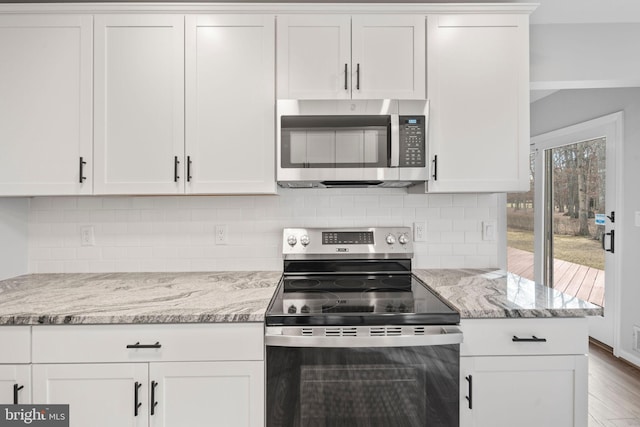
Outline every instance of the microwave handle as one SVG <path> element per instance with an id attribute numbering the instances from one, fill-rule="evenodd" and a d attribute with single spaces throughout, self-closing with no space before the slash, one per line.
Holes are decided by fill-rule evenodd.
<path id="1" fill-rule="evenodd" d="M 391 114 L 391 142 L 390 163 L 389 167 L 399 167 L 399 152 L 400 148 L 399 133 L 399 114 Z"/>

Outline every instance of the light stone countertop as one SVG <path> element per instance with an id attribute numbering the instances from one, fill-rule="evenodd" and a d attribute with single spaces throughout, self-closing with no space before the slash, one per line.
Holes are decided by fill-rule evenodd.
<path id="1" fill-rule="evenodd" d="M 26 275 L 0 281 L 0 325 L 78 324 L 143 323 L 208 323 L 231 322 L 262 322 L 267 307 L 281 276 L 282 272 L 237 272 L 170 273 L 34 274 Z"/>
<path id="2" fill-rule="evenodd" d="M 274 271 L 255 271 L 253 272 L 150 273 L 42 274 L 31 274 L 0 281 L 0 325 L 79 324 L 101 324 L 259 322 L 264 321 L 264 314 L 282 273 Z M 515 318 L 600 316 L 604 312 L 602 308 L 535 283 L 514 274 L 494 269 L 419 269 L 412 272 L 459 312 L 462 319 L 479 318 Z"/>
<path id="3" fill-rule="evenodd" d="M 515 274 L 495 269 L 436 269 L 420 270 L 412 271 L 416 276 L 459 311 L 462 319 L 485 318 L 526 318 L 603 316 L 603 308 L 536 283 Z"/>

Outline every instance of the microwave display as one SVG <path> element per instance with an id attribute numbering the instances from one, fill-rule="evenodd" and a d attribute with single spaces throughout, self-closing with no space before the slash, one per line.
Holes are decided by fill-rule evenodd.
<path id="1" fill-rule="evenodd" d="M 400 126 L 399 133 L 399 167 L 425 167 L 425 120 L 424 116 L 399 116 L 399 122 Z"/>

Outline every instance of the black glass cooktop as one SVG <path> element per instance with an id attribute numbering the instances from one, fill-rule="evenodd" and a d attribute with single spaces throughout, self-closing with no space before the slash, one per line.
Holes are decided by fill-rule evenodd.
<path id="1" fill-rule="evenodd" d="M 340 326 L 365 325 L 446 325 L 459 323 L 459 314 L 445 303 L 422 283 L 410 274 L 352 275 L 284 275 L 266 312 L 266 326 L 305 325 L 329 325 Z"/>

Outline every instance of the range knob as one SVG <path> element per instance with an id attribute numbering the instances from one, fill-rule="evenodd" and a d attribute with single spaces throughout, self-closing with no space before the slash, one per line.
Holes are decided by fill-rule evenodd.
<path id="1" fill-rule="evenodd" d="M 300 243 L 304 246 L 306 247 L 310 242 L 309 236 L 305 234 L 300 237 Z"/>
<path id="2" fill-rule="evenodd" d="M 407 235 L 405 234 L 401 234 L 398 238 L 398 242 L 403 245 L 407 244 L 409 241 L 409 239 Z"/>
<path id="3" fill-rule="evenodd" d="M 391 234 L 390 234 L 386 236 L 386 243 L 390 245 L 392 245 L 396 243 L 396 237 Z"/>
<path id="4" fill-rule="evenodd" d="M 289 235 L 287 238 L 287 242 L 291 247 L 295 246 L 297 242 L 297 238 L 293 235 Z"/>
<path id="5" fill-rule="evenodd" d="M 310 313 L 310 308 L 309 306 L 305 304 L 301 309 L 301 313 Z"/>
<path id="6" fill-rule="evenodd" d="M 292 314 L 297 312 L 297 310 L 296 306 L 292 305 L 288 307 L 288 313 Z"/>

